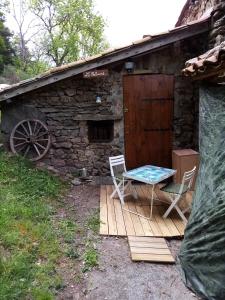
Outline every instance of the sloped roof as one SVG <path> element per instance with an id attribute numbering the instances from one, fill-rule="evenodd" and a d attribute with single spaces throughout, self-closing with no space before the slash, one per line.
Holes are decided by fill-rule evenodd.
<path id="1" fill-rule="evenodd" d="M 193 58 L 189 60 L 185 63 L 185 67 L 182 71 L 185 76 L 189 76 L 196 77 L 194 76 L 205 74 L 212 70 L 216 71 L 220 69 L 225 63 L 225 41 L 218 46 L 197 57 Z"/>
<path id="2" fill-rule="evenodd" d="M 158 34 L 146 36 L 143 38 L 128 45 L 118 48 L 109 49 L 102 53 L 88 58 L 50 69 L 50 70 L 33 78 L 11 85 L 0 92 L 0 101 L 3 101 L 30 91 L 56 82 L 72 76 L 77 75 L 89 70 L 104 66 L 133 57 L 135 57 L 155 50 L 180 40 L 186 39 L 208 31 L 210 26 L 209 21 L 210 17 L 209 16 L 179 27 Z"/>

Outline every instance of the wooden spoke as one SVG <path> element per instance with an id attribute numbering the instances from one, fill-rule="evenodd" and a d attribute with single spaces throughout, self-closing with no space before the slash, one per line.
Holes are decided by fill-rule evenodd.
<path id="1" fill-rule="evenodd" d="M 29 151 L 31 146 L 29 145 L 28 145 L 24 153 L 24 157 L 26 157 Z"/>
<path id="2" fill-rule="evenodd" d="M 18 152 L 21 152 L 27 145 L 28 144 L 24 144 L 20 149 L 17 149 Z"/>
<path id="3" fill-rule="evenodd" d="M 23 156 L 28 158 L 33 161 L 40 160 L 48 152 L 51 143 L 50 136 L 47 126 L 41 121 L 36 119 L 27 119 L 18 123 L 13 129 L 10 136 L 10 147 L 12 152 L 16 154 L 23 154 Z"/>
<path id="4" fill-rule="evenodd" d="M 36 133 L 35 131 L 35 135 L 36 137 L 39 133 L 42 127 L 40 125 L 39 129 L 38 127 Z"/>
<path id="5" fill-rule="evenodd" d="M 26 135 L 17 129 L 17 134 L 19 134 L 25 137 L 27 137 L 27 135 Z"/>
<path id="6" fill-rule="evenodd" d="M 21 143 L 15 144 L 15 148 L 16 147 L 23 145 L 28 143 L 27 142 L 23 142 Z"/>
<path id="7" fill-rule="evenodd" d="M 44 132 L 38 135 L 39 136 L 36 135 L 37 140 L 38 139 L 43 136 L 49 133 L 48 132 L 47 130 L 46 132 Z"/>
<path id="8" fill-rule="evenodd" d="M 34 142 L 33 146 L 35 149 L 39 157 L 41 154 L 42 153 L 40 153 L 38 148 Z"/>
<path id="9" fill-rule="evenodd" d="M 23 123 L 21 123 L 21 127 L 22 127 L 27 136 L 29 136 L 29 131 L 28 133 L 27 129 Z"/>
<path id="10" fill-rule="evenodd" d="M 18 140 L 26 140 L 26 138 L 24 136 L 23 138 L 17 137 L 13 137 L 13 139 Z"/>
<path id="11" fill-rule="evenodd" d="M 35 145 L 39 146 L 40 148 L 45 150 L 45 147 L 37 142 L 35 142 Z"/>

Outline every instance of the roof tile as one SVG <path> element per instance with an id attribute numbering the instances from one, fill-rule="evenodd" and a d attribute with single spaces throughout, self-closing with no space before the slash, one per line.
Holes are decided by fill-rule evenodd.
<path id="1" fill-rule="evenodd" d="M 197 57 L 193 58 L 189 60 L 185 63 L 185 67 L 182 71 L 185 76 L 195 76 L 201 73 L 209 71 L 212 68 L 219 68 L 224 62 L 225 64 L 225 42 L 223 42 L 218 46 L 216 46 L 216 47 Z"/>

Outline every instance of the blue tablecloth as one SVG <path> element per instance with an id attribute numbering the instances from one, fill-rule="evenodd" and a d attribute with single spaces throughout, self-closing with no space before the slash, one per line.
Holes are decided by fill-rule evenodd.
<path id="1" fill-rule="evenodd" d="M 175 171 L 177 170 L 160 167 L 150 165 L 146 165 L 123 173 L 123 176 L 127 178 L 135 180 L 149 184 L 156 184 L 162 181 L 163 180 L 168 178 L 172 176 L 177 172 Z"/>

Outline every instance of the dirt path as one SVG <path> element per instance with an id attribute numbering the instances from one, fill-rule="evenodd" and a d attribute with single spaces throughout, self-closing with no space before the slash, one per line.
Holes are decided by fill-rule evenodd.
<path id="1" fill-rule="evenodd" d="M 136 263 L 132 262 L 129 255 L 128 244 L 126 238 L 106 237 L 98 237 L 96 245 L 99 255 L 99 264 L 98 268 L 80 275 L 79 280 L 75 280 L 78 271 L 82 266 L 82 262 L 79 261 L 69 268 L 65 261 L 62 273 L 65 279 L 67 285 L 63 291 L 59 294 L 58 299 L 69 300 L 80 300 L 84 299 L 95 300 L 144 300 L 148 299 L 153 300 L 165 300 L 169 299 L 176 300 L 188 300 L 197 299 L 184 285 L 176 265 L 169 265 L 145 263 L 144 262 Z M 99 206 L 99 187 L 89 186 L 73 187 L 68 195 L 65 199 L 64 213 L 73 217 L 82 227 L 85 219 Z M 175 254 L 179 251 L 180 241 L 172 240 L 169 244 L 171 251 Z M 82 237 L 77 237 L 76 245 L 83 245 Z M 68 209 L 74 206 L 74 210 Z"/>

